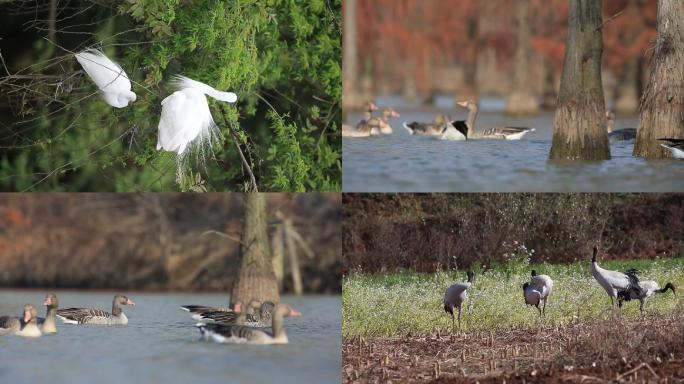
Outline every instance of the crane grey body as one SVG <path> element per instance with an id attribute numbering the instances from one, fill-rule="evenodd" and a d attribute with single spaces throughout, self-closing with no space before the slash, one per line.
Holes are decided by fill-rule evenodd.
<path id="1" fill-rule="evenodd" d="M 540 316 L 545 315 L 545 307 L 549 296 L 553 289 L 553 280 L 547 275 L 537 275 L 536 271 L 532 269 L 531 276 L 531 281 L 523 284 L 523 291 L 526 305 L 533 305 L 538 309 Z M 543 307 L 540 309 L 540 305 L 543 300 Z"/>
<path id="2" fill-rule="evenodd" d="M 627 292 L 631 296 L 638 296 L 641 289 L 636 273 L 637 271 L 633 269 L 626 272 L 622 272 L 607 270 L 600 267 L 596 261 L 596 257 L 599 249 L 595 246 L 593 250 L 591 268 L 592 274 L 596 280 L 604 289 L 611 299 L 611 308 L 615 308 L 615 299 L 617 299 L 619 291 Z"/>
<path id="3" fill-rule="evenodd" d="M 461 327 L 461 321 L 462 305 L 467 297 L 467 291 L 471 286 L 475 274 L 471 271 L 467 271 L 467 282 L 452 284 L 446 291 L 444 297 L 444 310 L 452 316 L 452 330 L 455 330 L 454 308 L 458 308 L 458 316 L 459 330 Z"/>

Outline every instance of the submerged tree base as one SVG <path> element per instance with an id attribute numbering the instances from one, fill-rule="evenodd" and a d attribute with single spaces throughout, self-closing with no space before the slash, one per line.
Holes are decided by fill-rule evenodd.
<path id="1" fill-rule="evenodd" d="M 606 127 L 605 109 L 603 105 L 589 102 L 582 103 L 566 103 L 559 106 L 556 112 L 554 127 L 554 136 L 550 156 L 550 160 L 607 160 L 611 158 Z"/>

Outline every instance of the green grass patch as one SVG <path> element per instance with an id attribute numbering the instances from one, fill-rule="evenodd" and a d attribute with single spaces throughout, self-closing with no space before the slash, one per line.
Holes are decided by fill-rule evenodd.
<path id="1" fill-rule="evenodd" d="M 571 264 L 553 264 L 527 265 L 523 263 L 501 265 L 483 272 L 475 268 L 476 276 L 463 309 L 462 325 L 464 330 L 494 329 L 537 324 L 541 321 L 547 324 L 565 324 L 578 321 L 609 318 L 612 314 L 608 295 L 591 275 L 590 263 L 585 261 Z M 353 273 L 343 278 L 343 336 L 388 336 L 451 330 L 451 318 L 443 309 L 443 295 L 448 285 L 466 280 L 465 271 L 451 271 L 426 274 L 407 272 L 384 275 L 368 275 L 360 273 Z M 662 288 L 666 282 L 671 282 L 677 287 L 684 287 L 684 257 L 655 260 L 629 260 L 598 262 L 603 268 L 622 271 L 632 267 L 640 270 L 640 280 L 656 280 Z M 529 272 L 535 268 L 539 274 L 548 274 L 554 281 L 554 288 L 547 305 L 545 319 L 541 320 L 535 307 L 524 305 L 522 284 L 529 279 Z M 661 314 L 684 311 L 684 302 L 669 291 L 664 294 L 657 294 L 646 301 L 645 308 L 647 313 Z M 639 318 L 639 301 L 626 302 L 620 313 L 629 318 Z"/>

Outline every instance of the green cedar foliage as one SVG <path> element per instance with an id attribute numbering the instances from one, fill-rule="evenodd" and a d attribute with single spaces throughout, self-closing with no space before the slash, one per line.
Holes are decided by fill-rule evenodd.
<path id="1" fill-rule="evenodd" d="M 111 12 L 92 32 L 92 38 L 71 44 L 74 51 L 100 42 L 106 54 L 121 65 L 134 83 L 137 101 L 125 109 L 110 108 L 97 94 L 97 89 L 86 75 L 74 76 L 81 68 L 69 53 L 42 38 L 34 41 L 33 56 L 25 60 L 27 66 L 37 60 L 40 73 L 60 76 L 62 81 L 32 84 L 29 102 L 11 99 L 25 132 L 0 159 L 0 188 L 7 190 L 124 191 L 154 190 L 213 191 L 242 191 L 251 189 L 250 178 L 242 164 L 235 138 L 252 168 L 260 191 L 339 191 L 341 187 L 340 101 L 341 97 L 341 0 L 193 0 L 127 0 L 110 9 L 100 9 L 94 17 Z M 174 74 L 182 74 L 222 90 L 238 93 L 238 104 L 227 104 L 208 97 L 211 112 L 223 135 L 220 145 L 213 149 L 215 157 L 202 164 L 190 158 L 190 172 L 177 179 L 174 154 L 156 151 L 157 132 L 162 100 L 174 91 L 169 81 Z M 58 65 L 44 57 L 47 51 L 57 57 Z"/>

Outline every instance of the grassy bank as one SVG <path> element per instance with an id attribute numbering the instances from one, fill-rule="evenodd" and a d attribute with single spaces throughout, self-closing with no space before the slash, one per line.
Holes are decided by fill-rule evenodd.
<path id="1" fill-rule="evenodd" d="M 554 279 L 554 290 L 546 308 L 546 317 L 542 323 L 560 325 L 590 320 L 608 319 L 611 315 L 609 297 L 591 275 L 589 261 L 570 264 L 551 264 L 529 265 L 522 263 L 509 264 L 483 271 L 475 269 L 476 276 L 464 308 L 462 323 L 464 330 L 485 330 L 538 324 L 540 320 L 535 307 L 525 307 L 521 287 L 529 278 L 530 269 L 535 269 L 541 274 L 548 274 Z M 465 281 L 465 271 L 454 271 L 425 274 L 407 272 L 384 275 L 370 275 L 353 273 L 343 278 L 343 336 L 387 336 L 430 333 L 451 330 L 451 318 L 444 312 L 442 302 L 445 289 L 452 283 Z M 602 267 L 613 270 L 640 269 L 640 280 L 655 280 L 662 286 L 668 281 L 679 287 L 684 286 L 684 257 L 657 260 L 627 260 L 599 262 Z M 648 314 L 684 313 L 684 302 L 669 291 L 664 294 L 658 294 L 647 301 L 645 308 Z M 639 318 L 639 302 L 628 302 L 620 313 L 627 318 Z"/>

